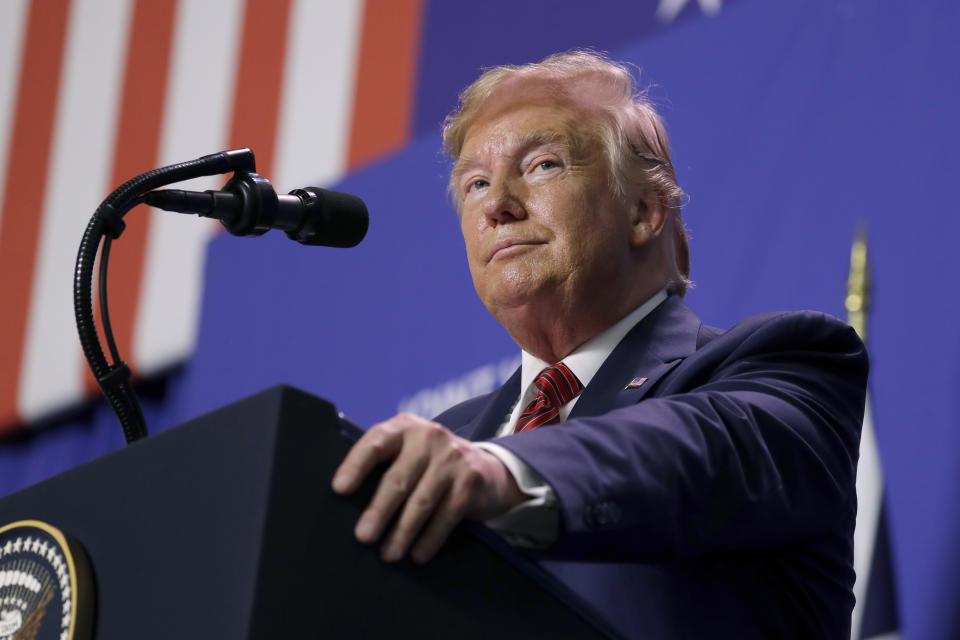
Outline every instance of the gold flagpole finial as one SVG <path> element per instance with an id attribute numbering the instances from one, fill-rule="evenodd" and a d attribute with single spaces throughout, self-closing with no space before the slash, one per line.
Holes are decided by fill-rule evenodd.
<path id="1" fill-rule="evenodd" d="M 862 223 L 858 228 L 851 250 L 850 261 L 850 267 L 847 284 L 847 293 L 845 301 L 848 322 L 855 330 L 862 340 L 866 341 L 867 329 L 866 325 L 870 302 L 870 289 L 871 285 L 869 270 L 866 225 Z"/>

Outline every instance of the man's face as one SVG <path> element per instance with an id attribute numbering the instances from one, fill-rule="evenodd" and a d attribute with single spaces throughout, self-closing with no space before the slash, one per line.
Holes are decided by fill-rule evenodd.
<path id="1" fill-rule="evenodd" d="M 453 177 L 470 270 L 478 294 L 495 317 L 512 308 L 539 303 L 557 304 L 558 311 L 604 302 L 603 295 L 616 295 L 630 276 L 630 243 L 632 207 L 612 195 L 607 160 L 588 115 L 576 110 L 542 101 L 514 104 L 481 113 L 467 131 Z"/>

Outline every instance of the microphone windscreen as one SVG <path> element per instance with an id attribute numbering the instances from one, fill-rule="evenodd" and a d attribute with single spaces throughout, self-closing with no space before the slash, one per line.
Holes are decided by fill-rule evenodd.
<path id="1" fill-rule="evenodd" d="M 305 245 L 317 245 L 346 248 L 355 246 L 365 237 L 369 222 L 368 210 L 363 200 L 354 195 L 315 187 L 293 190 L 290 195 L 297 195 L 302 199 L 309 210 L 305 224 L 299 230 L 286 232 L 289 237 Z"/>

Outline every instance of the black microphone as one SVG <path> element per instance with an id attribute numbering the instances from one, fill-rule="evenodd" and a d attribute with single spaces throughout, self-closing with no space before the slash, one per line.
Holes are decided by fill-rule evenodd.
<path id="1" fill-rule="evenodd" d="M 355 246 L 366 236 L 369 220 L 366 205 L 358 196 L 314 187 L 293 190 L 287 195 L 277 195 L 268 180 L 253 172 L 237 172 L 220 191 L 210 190 L 203 192 L 179 190 L 158 190 L 145 193 L 145 201 L 148 205 L 170 211 L 195 214 L 206 217 L 219 219 L 229 233 L 240 236 L 258 236 L 273 228 L 284 230 L 288 237 L 303 244 L 346 248 Z"/>

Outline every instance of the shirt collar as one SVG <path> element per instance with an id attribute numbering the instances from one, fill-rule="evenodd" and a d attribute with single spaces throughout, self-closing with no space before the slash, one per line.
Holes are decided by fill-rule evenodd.
<path id="1" fill-rule="evenodd" d="M 630 330 L 665 300 L 669 297 L 665 289 L 660 291 L 608 329 L 590 339 L 562 360 L 573 372 L 585 388 L 607 358 Z M 523 350 L 521 356 L 521 407 L 525 405 L 532 397 L 533 382 L 543 369 L 556 363 L 548 363 Z"/>

